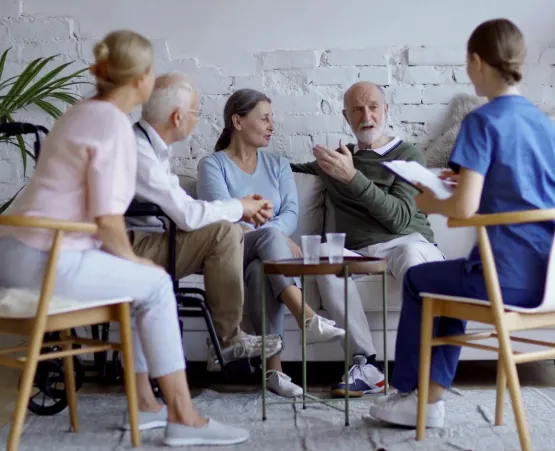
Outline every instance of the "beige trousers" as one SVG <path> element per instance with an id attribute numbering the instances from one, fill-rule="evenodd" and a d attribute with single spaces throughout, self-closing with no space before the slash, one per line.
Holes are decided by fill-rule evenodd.
<path id="1" fill-rule="evenodd" d="M 244 235 L 240 226 L 226 221 L 221 221 L 191 232 L 178 231 L 176 238 L 176 277 L 180 279 L 191 274 L 202 272 L 204 277 L 207 300 L 212 313 L 213 322 L 221 343 L 224 348 L 240 340 L 240 325 L 243 315 L 244 290 L 243 279 L 243 245 Z M 168 259 L 168 233 L 148 233 L 135 231 L 132 240 L 133 249 L 137 255 L 150 259 L 163 267 L 167 267 Z"/>

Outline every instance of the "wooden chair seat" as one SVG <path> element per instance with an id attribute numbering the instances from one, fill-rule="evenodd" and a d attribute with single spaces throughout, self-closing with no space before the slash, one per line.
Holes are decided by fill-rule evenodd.
<path id="1" fill-rule="evenodd" d="M 423 298 L 429 297 L 434 299 L 468 304 L 481 305 L 490 308 L 491 304 L 489 300 L 444 295 L 433 293 L 423 292 L 419 294 Z M 540 313 L 555 312 L 555 306 L 552 306 L 541 304 L 537 307 L 532 308 L 508 305 L 504 304 L 503 309 L 508 312 L 516 312 L 523 313 L 528 315 L 536 313 Z"/>
<path id="2" fill-rule="evenodd" d="M 73 356 L 116 350 L 121 352 L 125 368 L 124 377 L 128 406 L 132 445 L 136 447 L 140 446 L 140 438 L 138 426 L 138 404 L 135 381 L 130 316 L 130 297 L 81 302 L 76 300 L 59 298 L 53 295 L 58 260 L 64 232 L 73 232 L 94 234 L 98 231 L 95 224 L 81 223 L 20 216 L 0 215 L 0 225 L 5 226 L 49 229 L 55 232 L 40 293 L 19 289 L 2 289 L 0 296 L 0 333 L 28 336 L 28 345 L 0 349 L 0 365 L 23 369 L 15 410 L 12 419 L 7 450 L 14 451 L 18 449 L 34 378 L 38 362 L 48 360 L 63 359 L 65 387 L 69 410 L 71 427 L 75 433 L 79 430 Z M 91 326 L 109 322 L 119 322 L 121 343 L 111 343 L 105 341 L 72 336 L 71 330 L 80 327 Z M 49 332 L 59 332 L 61 340 L 44 342 L 44 335 Z M 52 347 L 60 348 L 60 351 L 52 351 Z M 43 348 L 51 348 L 43 353 Z"/>
<path id="3" fill-rule="evenodd" d="M 555 209 L 546 209 L 494 214 L 478 215 L 465 220 L 450 219 L 447 224 L 451 227 L 462 227 L 475 226 L 478 230 L 478 242 L 488 296 L 488 300 L 451 296 L 424 292 L 419 294 L 423 298 L 418 395 L 418 415 L 416 436 L 417 440 L 425 439 L 426 416 L 429 388 L 432 347 L 444 345 L 464 346 L 498 352 L 499 356 L 497 368 L 497 390 L 495 424 L 503 425 L 504 395 L 508 385 L 521 446 L 523 451 L 532 450 L 532 445 L 525 416 L 516 364 L 555 358 L 555 343 L 529 339 L 509 335 L 514 331 L 529 330 L 555 326 L 555 239 L 551 247 L 543 298 L 536 308 L 528 308 L 508 305 L 504 304 L 493 253 L 486 227 L 491 226 L 531 223 L 546 221 L 555 221 Z M 433 337 L 433 322 L 435 317 L 446 317 L 495 325 L 494 330 L 446 337 Z M 511 340 L 549 348 L 545 350 L 521 352 L 512 349 Z M 497 339 L 499 346 L 491 346 L 475 342 L 492 338 Z"/>

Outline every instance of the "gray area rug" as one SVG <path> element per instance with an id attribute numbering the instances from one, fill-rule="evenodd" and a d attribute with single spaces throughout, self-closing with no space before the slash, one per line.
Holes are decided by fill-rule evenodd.
<path id="1" fill-rule="evenodd" d="M 241 445 L 226 447 L 188 447 L 205 451 L 220 449 L 239 450 L 335 451 L 344 450 L 352 451 L 363 450 L 411 451 L 416 450 L 440 451 L 459 450 L 487 451 L 516 450 L 520 449 L 510 402 L 506 401 L 506 426 L 494 427 L 495 390 L 474 390 L 448 394 L 446 398 L 447 422 L 445 429 L 428 430 L 428 440 L 416 443 L 414 430 L 384 426 L 368 416 L 368 410 L 373 401 L 372 397 L 351 401 L 351 426 L 344 427 L 343 413 L 325 406 L 312 404 L 304 411 L 301 406 L 279 404 L 269 405 L 267 422 L 261 422 L 261 393 L 221 394 L 207 389 L 195 398 L 195 404 L 201 412 L 222 421 L 245 427 L 251 431 L 251 440 Z M 67 410 L 53 417 L 39 417 L 29 413 L 20 448 L 21 451 L 54 450 L 112 450 L 131 449 L 129 434 L 116 429 L 125 419 L 126 402 L 124 395 L 110 394 L 96 395 L 78 394 L 80 426 L 80 433 L 70 433 Z M 555 389 L 523 388 L 523 396 L 535 450 L 555 450 Z M 142 432 L 142 449 L 152 450 L 161 448 L 163 429 Z M 5 447 L 9 429 L 0 429 L 0 448 Z M 279 400 L 274 395 L 270 395 L 269 401 Z"/>

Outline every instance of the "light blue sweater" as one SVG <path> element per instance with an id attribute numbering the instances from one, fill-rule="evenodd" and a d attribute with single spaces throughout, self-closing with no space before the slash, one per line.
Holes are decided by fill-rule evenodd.
<path id="1" fill-rule="evenodd" d="M 298 199 L 296 186 L 289 161 L 283 157 L 263 151 L 258 151 L 258 159 L 256 169 L 252 175 L 245 173 L 230 159 L 223 150 L 201 159 L 198 168 L 198 177 L 197 194 L 199 199 L 210 201 L 240 198 L 252 194 L 259 194 L 273 203 L 274 217 L 261 227 L 276 227 L 289 237 L 296 230 L 298 218 Z"/>

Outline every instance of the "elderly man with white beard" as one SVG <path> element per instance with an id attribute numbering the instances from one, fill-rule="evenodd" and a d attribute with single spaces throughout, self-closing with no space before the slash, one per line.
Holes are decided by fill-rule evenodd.
<path id="1" fill-rule="evenodd" d="M 414 197 L 417 190 L 382 166 L 381 162 L 396 160 L 415 161 L 425 166 L 425 156 L 418 148 L 398 137 L 388 136 L 384 133 L 389 109 L 382 89 L 373 83 L 361 81 L 350 87 L 344 95 L 344 115 L 358 143 L 343 145 L 340 140 L 338 149 L 329 149 L 318 144 L 313 150 L 315 161 L 309 163 L 292 165 L 293 171 L 313 174 L 319 176 L 334 207 L 336 224 L 335 231 L 346 233 L 346 248 L 343 255 L 360 255 L 386 258 L 389 275 L 401 281 L 409 268 L 422 263 L 440 260 L 445 258 L 434 242 L 434 236 L 427 216 L 416 208 Z M 354 283 L 349 280 L 349 311 L 350 349 L 354 352 L 348 381 L 343 380 L 331 388 L 332 396 L 343 396 L 347 389 L 351 398 L 384 391 L 384 374 L 376 362 L 376 353 L 359 293 Z M 342 279 L 332 276 L 318 276 L 316 280 L 323 306 L 339 327 L 344 327 L 345 317 Z M 323 254 L 327 245 L 323 244 Z"/>

